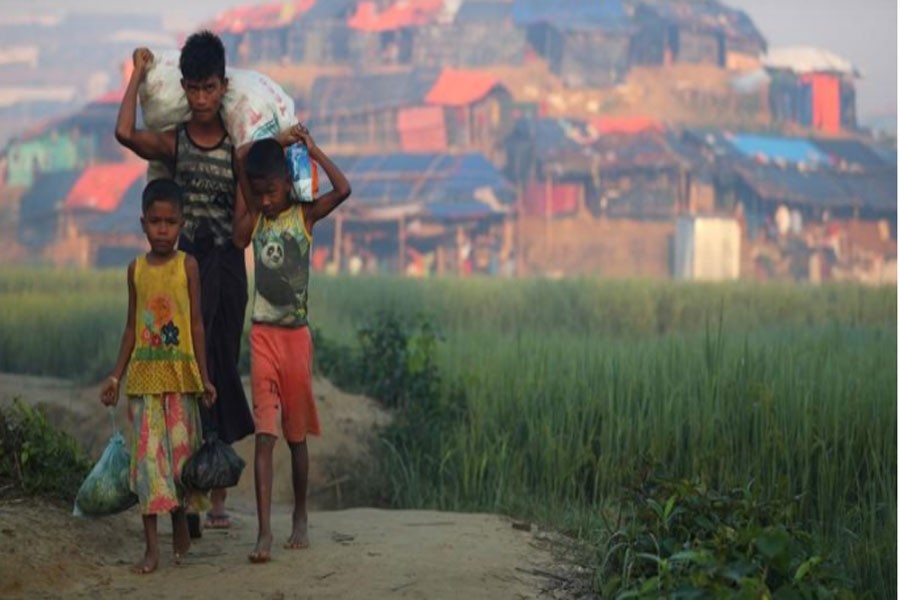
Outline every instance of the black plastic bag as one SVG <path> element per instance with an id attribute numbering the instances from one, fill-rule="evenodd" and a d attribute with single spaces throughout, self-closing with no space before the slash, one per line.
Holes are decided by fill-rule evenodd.
<path id="1" fill-rule="evenodd" d="M 201 447 L 187 460 L 182 470 L 181 482 L 186 488 L 202 491 L 232 487 L 238 484 L 242 472 L 245 466 L 245 461 L 227 444 L 219 439 L 217 433 L 209 433 Z"/>

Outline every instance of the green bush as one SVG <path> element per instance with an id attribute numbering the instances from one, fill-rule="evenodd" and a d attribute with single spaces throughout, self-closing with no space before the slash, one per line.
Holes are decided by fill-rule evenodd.
<path id="1" fill-rule="evenodd" d="M 675 480 L 653 477 L 633 489 L 626 497 L 620 522 L 614 526 L 608 522 L 602 536 L 607 541 L 598 548 L 597 586 L 607 598 L 704 598 L 847 599 L 855 597 L 847 586 L 847 579 L 836 563 L 830 560 L 822 547 L 797 519 L 795 508 L 790 502 L 763 500 L 750 486 L 721 493 L 696 480 Z"/>
<path id="2" fill-rule="evenodd" d="M 0 489 L 8 493 L 18 493 L 70 500 L 74 499 L 79 487 L 91 468 L 91 463 L 72 437 L 53 428 L 43 411 L 16 400 L 11 407 L 0 409 Z"/>

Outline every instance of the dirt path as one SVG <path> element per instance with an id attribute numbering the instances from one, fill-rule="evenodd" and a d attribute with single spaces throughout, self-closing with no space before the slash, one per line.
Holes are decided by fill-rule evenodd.
<path id="1" fill-rule="evenodd" d="M 530 532 L 515 529 L 507 518 L 491 515 L 370 509 L 318 510 L 310 514 L 311 549 L 287 551 L 280 546 L 290 529 L 286 451 L 276 455 L 276 477 L 285 481 L 275 487 L 277 505 L 272 516 L 276 537 L 271 563 L 251 566 L 246 557 L 255 542 L 255 515 L 251 492 L 252 472 L 249 468 L 228 501 L 235 522 L 229 531 L 206 530 L 182 566 L 172 565 L 169 552 L 165 553 L 158 572 L 144 578 L 131 574 L 127 568 L 142 553 L 140 521 L 136 508 L 114 517 L 92 520 L 71 518 L 68 508 L 42 502 L 0 501 L 0 598 L 116 598 L 126 595 L 138 598 L 368 598 L 540 598 L 550 579 L 532 574 L 533 570 L 554 570 L 548 545 Z M 315 383 L 325 435 L 311 444 L 311 489 L 324 490 L 311 500 L 322 506 L 334 505 L 337 499 L 328 481 L 356 476 L 349 470 L 361 468 L 371 432 L 389 418 L 369 399 L 343 394 L 322 380 Z M 88 445 L 96 457 L 109 435 L 108 417 L 96 402 L 96 388 L 78 388 L 65 381 L 0 375 L 0 404 L 14 397 L 47 406 L 54 421 Z M 171 528 L 163 519 L 161 526 L 162 543 L 169 549 Z M 247 458 L 252 446 L 248 441 L 237 446 Z M 124 412 L 120 406 L 119 417 L 124 427 Z"/>

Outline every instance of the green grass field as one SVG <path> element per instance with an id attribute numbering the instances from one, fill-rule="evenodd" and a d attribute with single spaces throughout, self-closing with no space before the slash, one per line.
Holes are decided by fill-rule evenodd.
<path id="1" fill-rule="evenodd" d="M 798 514 L 847 566 L 858 589 L 879 598 L 896 594 L 897 301 L 895 288 L 706 285 L 645 282 L 561 281 L 355 279 L 315 277 L 312 283 L 310 314 L 315 328 L 329 339 L 352 344 L 356 330 L 383 310 L 432 319 L 442 336 L 436 360 L 449 399 L 451 386 L 463 386 L 466 398 L 463 415 L 439 423 L 429 456 L 396 451 L 390 476 L 393 502 L 402 506 L 504 512 L 584 530 L 596 508 L 612 502 L 645 461 L 659 464 L 671 477 L 700 477 L 713 487 L 754 486 L 764 498 L 796 499 Z M 99 378 L 112 367 L 125 314 L 125 273 L 76 273 L 0 271 L 0 370 L 81 378 Z"/>

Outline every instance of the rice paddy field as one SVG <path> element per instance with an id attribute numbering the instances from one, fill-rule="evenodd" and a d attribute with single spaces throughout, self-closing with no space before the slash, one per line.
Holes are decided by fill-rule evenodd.
<path id="1" fill-rule="evenodd" d="M 590 515 L 613 502 L 643 463 L 657 464 L 673 477 L 700 478 L 710 486 L 726 488 L 752 486 L 765 498 L 792 500 L 799 516 L 845 566 L 858 592 L 871 597 L 896 597 L 897 288 L 817 287 L 735 284 L 704 285 L 638 281 L 441 279 L 432 281 L 315 277 L 311 283 L 310 318 L 319 335 L 351 345 L 359 328 L 383 311 L 432 321 L 441 336 L 435 353 L 443 387 L 465 390 L 464 416 L 439 423 L 433 452 L 425 457 L 398 453 L 391 479 L 392 500 L 397 506 L 499 512 L 527 517 L 585 532 L 591 525 Z M 101 378 L 113 364 L 125 315 L 125 273 L 121 272 L 77 272 L 0 270 L 0 370 L 92 380 Z"/>

